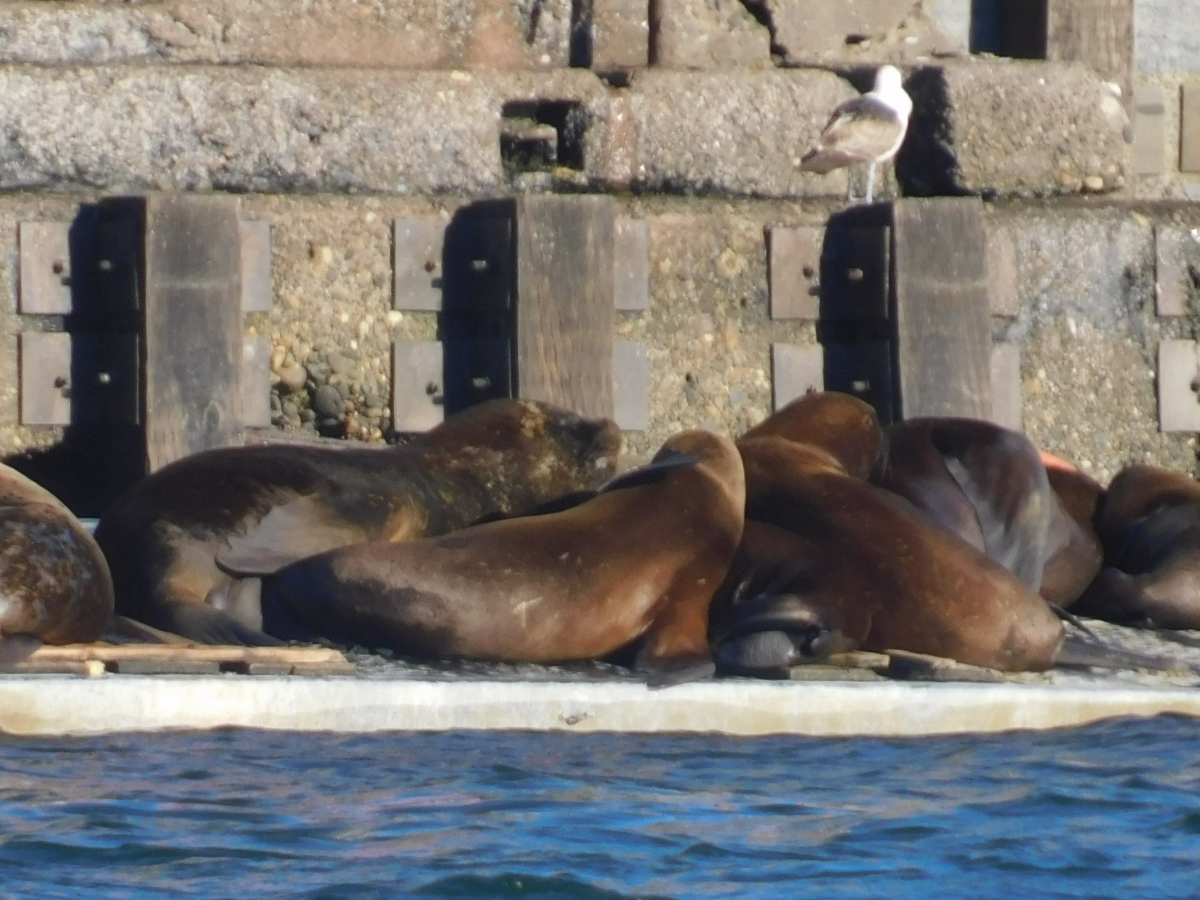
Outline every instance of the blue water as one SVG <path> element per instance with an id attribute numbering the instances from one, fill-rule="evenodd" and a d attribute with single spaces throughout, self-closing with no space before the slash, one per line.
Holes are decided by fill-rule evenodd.
<path id="1" fill-rule="evenodd" d="M 1064 732 L 899 740 L 477 733 L 346 736 L 235 731 L 62 740 L 0 738 L 0 897 L 89 898 L 195 897 L 332 899 L 337 898 L 673 898 L 932 897 L 1194 897 L 1200 893 L 1200 723 L 1179 718 L 1121 721 Z"/>

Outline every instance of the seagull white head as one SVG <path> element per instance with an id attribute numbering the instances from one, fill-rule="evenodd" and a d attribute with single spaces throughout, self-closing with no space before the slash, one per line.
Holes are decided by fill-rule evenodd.
<path id="1" fill-rule="evenodd" d="M 876 73 L 873 87 L 871 94 L 877 97 L 895 110 L 906 121 L 912 109 L 912 100 L 902 86 L 902 75 L 897 67 L 890 65 L 884 65 Z"/>

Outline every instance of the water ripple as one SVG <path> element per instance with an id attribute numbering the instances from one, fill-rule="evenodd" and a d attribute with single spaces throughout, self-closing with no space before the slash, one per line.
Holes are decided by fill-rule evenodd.
<path id="1" fill-rule="evenodd" d="M 780 898 L 803 892 L 834 898 L 1010 897 L 1017 890 L 1036 897 L 1188 897 L 1194 894 L 1194 861 L 1200 857 L 1200 722 L 1167 717 L 1113 722 L 1072 731 L 902 740 L 477 733 L 340 736 L 227 730 L 200 734 L 127 735 L 75 740 L 0 738 L 0 895 L 16 898 L 248 897 L 287 900 L 459 897 L 604 900 L 640 898 Z"/>

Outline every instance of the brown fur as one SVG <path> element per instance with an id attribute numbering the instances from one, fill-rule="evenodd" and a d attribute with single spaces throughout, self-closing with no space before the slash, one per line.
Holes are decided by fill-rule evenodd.
<path id="1" fill-rule="evenodd" d="M 217 568 L 214 556 L 232 543 L 249 555 L 270 556 L 278 564 L 342 546 L 374 540 L 404 541 L 446 533 L 490 514 L 523 512 L 559 495 L 596 487 L 612 475 L 621 434 L 610 420 L 584 420 L 564 410 L 531 401 L 494 401 L 472 407 L 406 444 L 387 448 L 337 448 L 319 445 L 283 444 L 215 450 L 184 458 L 147 477 L 116 501 L 101 519 L 96 535 L 109 560 L 117 588 L 118 612 L 159 628 L 209 642 L 271 643 L 262 632 L 255 579 L 235 580 Z"/>
<path id="2" fill-rule="evenodd" d="M 57 644 L 94 641 L 101 635 L 113 611 L 113 588 L 109 571 L 98 545 L 73 514 L 48 491 L 14 470 L 0 464 L 0 658 L 9 655 L 5 642 L 12 644 L 14 635 L 32 638 L 17 655 L 33 650 L 39 641 Z"/>
<path id="3" fill-rule="evenodd" d="M 868 620 L 862 647 L 875 650 L 901 649 L 953 658 L 967 663 L 1014 671 L 1050 668 L 1063 637 L 1062 626 L 1043 600 L 1001 567 L 956 536 L 923 520 L 903 500 L 847 474 L 827 452 L 776 437 L 747 437 L 738 444 L 745 465 L 747 489 L 747 518 L 788 530 L 803 539 L 796 549 L 814 581 L 806 588 L 802 568 L 798 595 L 844 623 L 848 636 L 858 640 Z M 763 551 L 769 558 L 779 550 L 774 542 Z M 753 559 L 759 548 L 749 546 L 746 553 Z"/>
<path id="4" fill-rule="evenodd" d="M 668 439 L 663 450 L 694 455 L 699 461 L 666 471 L 658 479 L 605 491 L 574 508 L 541 516 L 492 522 L 448 535 L 405 544 L 368 543 L 335 551 L 290 565 L 264 581 L 264 607 L 280 606 L 314 632 L 331 638 L 423 657 L 545 663 L 599 658 L 636 643 L 638 668 L 669 671 L 709 661 L 707 629 L 709 603 L 730 565 L 741 535 L 745 497 L 742 465 L 733 443 L 722 436 L 694 430 Z"/>

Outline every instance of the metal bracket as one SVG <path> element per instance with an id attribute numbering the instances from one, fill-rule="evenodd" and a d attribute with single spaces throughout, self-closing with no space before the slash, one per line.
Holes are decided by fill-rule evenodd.
<path id="1" fill-rule="evenodd" d="M 19 312 L 23 314 L 48 315 L 69 315 L 72 311 L 71 258 L 69 236 L 71 225 L 65 222 L 21 222 L 18 227 L 19 243 Z"/>
<path id="2" fill-rule="evenodd" d="M 773 409 L 777 411 L 810 391 L 822 391 L 824 387 L 825 352 L 820 344 L 801 345 L 776 343 L 772 345 Z"/>
<path id="3" fill-rule="evenodd" d="M 21 369 L 21 422 L 29 425 L 140 424 L 139 364 L 139 337 L 132 334 L 71 334 L 63 332 L 27 332 L 20 335 Z"/>
<path id="4" fill-rule="evenodd" d="M 614 420 L 623 431 L 645 431 L 649 426 L 649 363 L 646 345 L 642 342 L 615 340 L 614 344 L 613 363 L 613 386 Z"/>
<path id="5" fill-rule="evenodd" d="M 1159 421 L 1161 432 L 1200 432 L 1200 347 L 1193 340 L 1165 339 L 1159 343 L 1158 366 Z"/>
<path id="6" fill-rule="evenodd" d="M 768 239 L 769 259 L 770 314 L 772 319 L 795 319 L 816 320 L 820 313 L 820 282 L 822 247 L 825 229 L 820 227 L 771 227 Z"/>
<path id="7" fill-rule="evenodd" d="M 272 256 L 270 223 L 266 221 L 240 220 L 239 227 L 241 250 L 241 302 L 243 314 L 254 312 L 269 312 L 272 307 Z"/>
<path id="8" fill-rule="evenodd" d="M 444 347 L 439 341 L 396 341 L 393 350 L 392 419 L 394 428 L 400 432 L 423 432 L 441 423 L 444 418 Z"/>
<path id="9" fill-rule="evenodd" d="M 443 243 L 446 225 L 441 219 L 396 219 L 393 226 L 393 308 L 401 310 L 438 311 L 442 306 L 443 280 Z"/>
<path id="10" fill-rule="evenodd" d="M 1200 229 L 1190 229 L 1186 226 L 1158 224 L 1155 229 L 1156 265 L 1156 311 L 1159 316 L 1182 316 L 1188 313 L 1189 303 L 1197 294 L 1197 282 L 1200 278 Z"/>
<path id="11" fill-rule="evenodd" d="M 646 311 L 649 307 L 649 233 L 647 220 L 616 216 L 614 220 L 614 298 L 615 308 L 620 311 Z"/>

